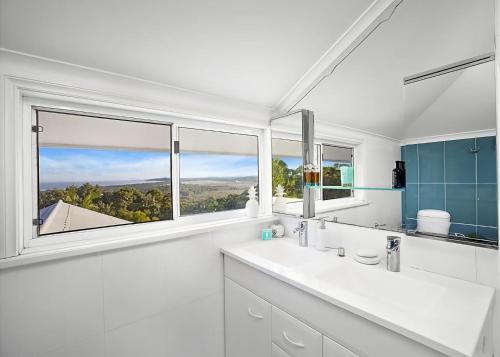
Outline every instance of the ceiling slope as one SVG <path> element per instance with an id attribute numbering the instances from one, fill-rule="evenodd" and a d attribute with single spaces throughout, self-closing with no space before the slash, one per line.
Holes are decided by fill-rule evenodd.
<path id="1" fill-rule="evenodd" d="M 318 59 L 322 56 L 371 4 L 372 0 L 311 0 L 236 1 L 232 0 L 205 1 L 201 0 L 106 0 L 69 1 L 51 0 L 0 0 L 0 47 L 16 51 L 167 84 L 178 87 L 245 101 L 269 107 L 275 104 Z"/>

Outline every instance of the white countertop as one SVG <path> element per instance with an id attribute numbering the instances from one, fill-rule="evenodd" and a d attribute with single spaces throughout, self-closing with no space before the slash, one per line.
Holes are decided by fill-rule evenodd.
<path id="1" fill-rule="evenodd" d="M 402 266 L 400 273 L 388 272 L 382 264 L 371 266 L 359 264 L 349 257 L 338 258 L 335 251 L 321 252 L 311 247 L 305 248 L 299 247 L 297 239 L 276 239 L 271 241 L 257 241 L 221 248 L 223 253 L 309 293 L 436 350 L 450 356 L 472 357 L 478 344 L 493 301 L 494 289 L 489 287 L 418 270 Z"/>

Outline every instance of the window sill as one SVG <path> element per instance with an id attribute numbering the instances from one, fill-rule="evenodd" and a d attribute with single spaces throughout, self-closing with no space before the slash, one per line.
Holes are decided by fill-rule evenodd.
<path id="1" fill-rule="evenodd" d="M 278 217 L 270 216 L 261 216 L 256 218 L 241 217 L 216 221 L 195 224 L 174 226 L 166 231 L 164 228 L 137 232 L 118 238 L 112 237 L 89 241 L 81 241 L 77 243 L 69 245 L 36 247 L 24 249 L 20 255 L 8 258 L 0 259 L 0 269 L 4 269 L 37 263 L 89 254 L 98 253 L 118 249 L 161 242 L 214 231 L 248 224 L 256 224 L 272 222 L 278 220 Z"/>
<path id="2" fill-rule="evenodd" d="M 340 210 L 358 207 L 367 205 L 371 204 L 367 201 L 363 201 L 351 199 L 344 200 L 341 202 L 335 202 L 321 201 L 321 203 L 317 202 L 316 207 L 316 213 L 323 213 Z"/>
<path id="3" fill-rule="evenodd" d="M 331 212 L 335 211 L 363 206 L 371 204 L 367 201 L 356 200 L 349 198 L 347 199 L 337 199 L 340 201 L 334 200 L 330 200 L 337 202 L 323 201 L 316 201 L 315 210 L 316 214 Z M 287 209 L 286 214 L 298 215 L 302 215 L 302 202 L 297 204 L 297 207 L 289 208 Z"/>

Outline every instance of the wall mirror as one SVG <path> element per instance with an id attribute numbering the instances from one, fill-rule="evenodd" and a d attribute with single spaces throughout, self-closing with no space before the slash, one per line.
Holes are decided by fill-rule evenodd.
<path id="1" fill-rule="evenodd" d="M 407 231 L 412 234 L 467 243 L 494 246 L 498 246 L 496 155 L 496 126 L 494 53 L 494 1 L 445 0 L 437 2 L 430 0 L 408 1 L 400 3 L 390 18 L 383 22 L 296 105 L 313 111 L 315 118 L 314 149 L 316 153 L 314 164 L 320 168 L 320 184 L 314 194 L 316 214 L 338 222 L 394 231 Z M 393 187 L 393 173 L 397 161 L 403 161 L 406 177 L 401 186 Z"/>
<path id="2" fill-rule="evenodd" d="M 273 213 L 286 214 L 306 218 L 311 218 L 315 216 L 315 203 L 316 187 L 320 185 L 317 165 L 315 165 L 318 155 L 314 142 L 314 113 L 307 110 L 297 110 L 271 119 L 272 143 L 272 187 L 274 195 L 273 202 Z"/>

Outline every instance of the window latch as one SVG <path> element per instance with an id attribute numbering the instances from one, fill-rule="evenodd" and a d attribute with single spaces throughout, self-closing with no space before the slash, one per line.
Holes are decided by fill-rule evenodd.
<path id="1" fill-rule="evenodd" d="M 32 127 L 32 132 L 36 133 L 40 133 L 43 132 L 43 128 L 42 126 L 34 125 Z"/>
<path id="2" fill-rule="evenodd" d="M 34 219 L 33 220 L 33 226 L 37 226 L 38 227 L 42 225 L 44 221 L 42 220 L 44 219 L 36 218 Z"/>
<path id="3" fill-rule="evenodd" d="M 175 154 L 176 154 L 180 153 L 180 145 L 179 141 L 175 141 L 173 142 L 174 146 L 173 149 Z"/>

